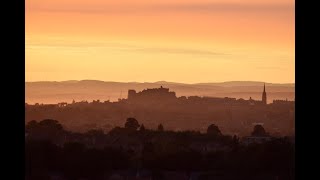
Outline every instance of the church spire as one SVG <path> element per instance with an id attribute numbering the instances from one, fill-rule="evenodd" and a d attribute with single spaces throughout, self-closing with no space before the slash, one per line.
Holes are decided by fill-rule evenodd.
<path id="1" fill-rule="evenodd" d="M 264 87 L 262 95 L 262 102 L 263 104 L 267 104 L 267 97 L 265 89 L 265 84 L 264 82 Z"/>

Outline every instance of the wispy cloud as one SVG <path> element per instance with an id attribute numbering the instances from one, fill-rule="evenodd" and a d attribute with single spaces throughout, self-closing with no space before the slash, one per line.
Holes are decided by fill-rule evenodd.
<path id="1" fill-rule="evenodd" d="M 73 50 L 77 49 L 79 50 L 83 49 L 84 51 L 88 51 L 91 49 L 99 49 L 103 48 L 115 50 L 120 51 L 133 52 L 154 53 L 176 54 L 193 55 L 214 56 L 225 55 L 229 55 L 225 53 L 212 51 L 208 50 L 204 50 L 189 48 L 184 48 L 162 47 L 145 47 L 136 45 L 119 43 L 102 43 L 96 42 L 98 43 L 59 43 L 46 44 L 36 43 L 27 43 L 26 45 L 26 49 L 48 48 L 59 49 L 70 50 L 74 51 Z"/>
<path id="2" fill-rule="evenodd" d="M 175 48 L 140 48 L 138 49 L 133 49 L 134 51 L 138 51 L 150 53 L 162 53 L 175 54 L 179 54 L 196 55 L 206 55 L 211 56 L 222 55 L 226 55 L 228 54 L 203 50 L 193 49 Z"/>
<path id="3" fill-rule="evenodd" d="M 34 11 L 57 12 L 64 12 L 87 13 L 145 13 L 155 13 L 178 12 L 206 13 L 225 12 L 244 12 L 248 13 L 253 12 L 273 12 L 271 13 L 279 12 L 283 12 L 294 11 L 294 4 L 277 4 L 237 3 L 193 3 L 163 4 L 165 3 L 159 4 L 133 5 L 112 5 L 105 3 L 107 4 L 89 4 L 85 5 L 81 4 L 66 5 L 62 6 L 58 4 L 49 7 L 49 6 L 42 4 L 31 4 L 27 7 L 27 11 Z"/>
<path id="4" fill-rule="evenodd" d="M 284 70 L 287 68 L 272 66 L 261 66 L 256 68 L 259 68 L 257 69 L 266 70 Z"/>
<path id="5" fill-rule="evenodd" d="M 202 12 L 269 12 L 284 11 L 293 10 L 294 8 L 295 7 L 289 4 L 253 4 L 235 3 L 229 4 L 231 3 L 207 3 L 205 4 L 185 4 L 171 5 L 153 6 L 152 8 L 153 10 L 166 11 L 181 11 Z"/>
<path id="6" fill-rule="evenodd" d="M 62 41 L 62 43 L 60 39 L 56 39 L 60 42 L 46 43 L 28 43 L 26 44 L 26 48 L 68 48 L 138 48 L 139 46 L 121 43 L 111 42 L 66 42 Z"/>

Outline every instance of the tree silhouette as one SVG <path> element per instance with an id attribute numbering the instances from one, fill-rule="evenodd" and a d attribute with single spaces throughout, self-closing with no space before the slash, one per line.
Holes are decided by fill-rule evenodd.
<path id="1" fill-rule="evenodd" d="M 64 134 L 65 132 L 61 124 L 56 120 L 48 119 L 44 119 L 46 120 L 43 120 L 38 123 L 35 121 L 31 121 L 26 125 L 26 129 L 29 134 L 29 138 L 33 139 L 44 140 L 50 140 L 53 142 L 58 143 L 63 141 Z"/>
<path id="2" fill-rule="evenodd" d="M 38 126 L 45 127 L 57 130 L 62 130 L 63 128 L 61 124 L 56 120 L 50 119 L 45 119 L 43 120 L 38 123 L 40 125 Z"/>
<path id="3" fill-rule="evenodd" d="M 233 144 L 234 146 L 238 146 L 239 144 L 239 139 L 235 134 L 232 139 Z"/>
<path id="4" fill-rule="evenodd" d="M 140 131 L 145 131 L 145 128 L 143 124 L 140 126 Z"/>
<path id="5" fill-rule="evenodd" d="M 153 146 L 155 145 L 150 142 L 146 142 L 148 143 L 144 143 L 142 151 L 142 153 L 150 153 L 154 152 L 155 147 Z"/>
<path id="6" fill-rule="evenodd" d="M 172 179 L 179 179 L 180 175 L 167 173 L 165 171 L 178 172 L 185 172 L 190 176 L 189 172 L 199 172 L 203 171 L 203 176 L 198 179 L 216 179 L 218 175 L 223 179 L 260 179 L 279 176 L 279 179 L 294 179 L 295 161 L 294 157 L 295 151 L 294 146 L 288 138 L 273 138 L 269 141 L 264 142 L 260 144 L 252 144 L 248 146 L 244 146 L 238 145 L 239 141 L 239 137 L 222 135 L 218 127 L 212 123 L 208 128 L 207 134 L 221 135 L 216 138 L 210 135 L 205 135 L 199 132 L 191 131 L 184 131 L 180 132 L 170 131 L 159 133 L 159 131 L 150 129 L 142 133 L 133 132 L 130 128 L 114 127 L 111 139 L 106 136 L 102 130 L 90 130 L 85 133 L 72 134 L 70 131 L 64 131 L 71 137 L 79 136 L 79 140 L 68 140 L 64 143 L 57 144 L 49 140 L 41 141 L 34 139 L 29 139 L 25 143 L 25 163 L 26 179 L 35 180 L 39 179 L 43 180 L 50 179 L 51 174 L 59 175 L 63 179 L 88 179 L 93 180 L 104 179 L 121 171 L 129 179 L 131 175 L 131 169 L 138 170 L 141 178 L 152 176 L 152 179 L 166 179 L 166 175 L 173 176 Z M 50 133 L 50 129 L 60 129 L 54 120 L 47 120 L 41 123 L 34 121 L 30 122 L 25 126 L 31 128 L 33 133 L 42 129 L 41 133 Z M 119 143 L 127 144 L 128 143 L 137 144 L 136 151 L 129 151 L 121 146 L 118 146 Z M 87 139 L 103 136 L 98 142 L 106 143 L 107 146 L 100 146 L 100 143 L 93 143 L 99 146 L 94 146 Z M 255 134 L 267 134 L 262 126 L 257 125 L 254 130 Z M 210 150 L 211 144 L 214 149 L 216 142 L 225 147 L 230 147 L 225 150 Z M 195 148 L 190 149 L 185 147 L 189 144 L 194 144 Z M 56 139 L 57 135 L 51 133 L 52 139 Z M 163 131 L 163 127 L 160 123 L 158 129 Z M 141 124 L 140 130 L 145 127 Z M 208 150 L 203 151 L 204 147 Z M 147 172 L 143 172 L 145 168 Z"/>
<path id="7" fill-rule="evenodd" d="M 268 134 L 265 130 L 262 125 L 255 125 L 253 132 L 250 134 L 253 136 L 268 136 Z"/>
<path id="8" fill-rule="evenodd" d="M 27 131 L 32 131 L 32 129 L 34 129 L 38 127 L 38 122 L 34 120 L 33 120 L 29 122 L 28 122 L 25 128 Z"/>
<path id="9" fill-rule="evenodd" d="M 162 124 L 161 123 L 159 124 L 157 129 L 159 130 L 157 131 L 164 131 L 164 128 Z"/>
<path id="10" fill-rule="evenodd" d="M 208 126 L 207 130 L 207 134 L 215 136 L 219 136 L 222 135 L 222 134 L 219 128 L 214 124 L 210 124 L 212 125 Z"/>
<path id="11" fill-rule="evenodd" d="M 127 118 L 125 125 L 125 128 L 136 130 L 140 127 L 140 126 L 138 122 L 135 118 Z"/>
<path id="12" fill-rule="evenodd" d="M 103 141 L 103 139 L 105 136 L 104 132 L 102 131 L 104 130 L 98 129 L 92 129 L 88 131 L 86 132 L 88 133 L 85 133 L 86 136 L 92 139 L 91 140 L 91 141 L 93 144 L 99 142 L 99 141 Z"/>
<path id="13" fill-rule="evenodd" d="M 104 134 L 103 130 L 101 129 L 92 129 L 88 130 L 86 134 L 90 136 L 103 136 Z"/>
<path id="14" fill-rule="evenodd" d="M 110 130 L 108 134 L 114 136 L 122 134 L 124 134 L 128 131 L 126 130 L 128 129 L 119 127 L 114 127 L 114 128 Z"/>

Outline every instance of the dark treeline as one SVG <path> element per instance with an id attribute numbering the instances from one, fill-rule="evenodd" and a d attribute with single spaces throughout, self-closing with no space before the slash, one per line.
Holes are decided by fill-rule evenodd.
<path id="1" fill-rule="evenodd" d="M 106 133 L 117 126 L 122 126 L 126 117 L 133 116 L 150 129 L 156 129 L 160 123 L 165 125 L 166 129 L 175 131 L 190 130 L 205 132 L 207 127 L 213 122 L 217 125 L 224 134 L 244 136 L 252 131 L 252 125 L 256 123 L 263 123 L 264 127 L 268 129 L 269 133 L 275 136 L 294 136 L 295 128 L 295 103 L 290 101 L 276 102 L 262 106 L 260 101 L 229 98 L 215 98 L 194 96 L 195 97 L 185 97 L 173 98 L 170 100 L 161 97 L 157 101 L 147 100 L 136 101 L 128 99 L 123 99 L 117 102 L 111 102 L 107 101 L 103 102 L 98 101 L 89 102 L 85 101 L 81 102 L 74 102 L 70 104 L 65 103 L 42 105 L 41 104 L 31 105 L 26 104 L 25 109 L 25 122 L 30 122 L 31 120 L 56 119 L 67 129 L 71 131 L 84 133 L 90 129 L 103 129 Z"/>
<path id="2" fill-rule="evenodd" d="M 124 127 L 115 127 L 107 135 L 101 130 L 91 130 L 85 133 L 77 133 L 66 131 L 58 121 L 49 119 L 43 120 L 39 122 L 31 121 L 26 125 L 26 139 L 25 144 L 26 162 L 26 179 L 34 180 L 59 179 L 75 180 L 82 179 L 94 180 L 107 179 L 247 179 L 294 179 L 294 145 L 286 138 L 270 138 L 266 141 L 246 144 L 237 137 L 223 135 L 217 126 L 213 124 L 207 128 L 207 133 L 203 133 L 192 131 L 174 132 L 165 130 L 165 124 L 159 124 L 158 130 L 150 130 L 133 118 L 128 118 Z M 251 137 L 261 138 L 269 137 L 267 132 L 258 124 L 253 130 Z"/>

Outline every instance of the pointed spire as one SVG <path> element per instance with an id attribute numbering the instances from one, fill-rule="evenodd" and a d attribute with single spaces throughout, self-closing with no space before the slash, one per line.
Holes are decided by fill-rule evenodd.
<path id="1" fill-rule="evenodd" d="M 265 89 L 265 82 L 264 85 L 264 89 L 262 95 L 262 100 L 263 104 L 267 104 L 267 97 Z"/>

